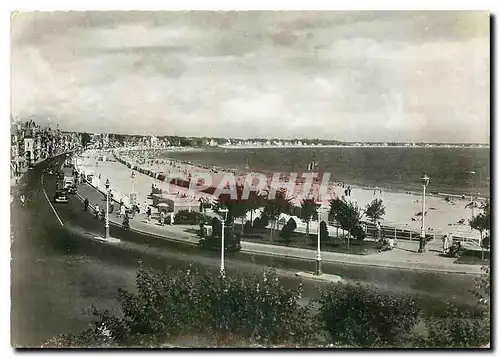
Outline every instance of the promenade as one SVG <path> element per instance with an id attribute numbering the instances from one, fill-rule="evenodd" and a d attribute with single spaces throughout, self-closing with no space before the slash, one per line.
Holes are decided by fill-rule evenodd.
<path id="1" fill-rule="evenodd" d="M 330 252 L 326 251 L 322 252 L 322 261 L 368 266 L 431 271 L 471 274 L 481 274 L 480 266 L 453 263 L 457 259 L 440 256 L 441 250 L 441 241 L 435 240 L 428 244 L 428 251 L 423 254 L 417 252 L 418 246 L 418 241 L 408 241 L 400 240 L 395 250 L 365 255 L 358 255 Z M 159 239 L 182 242 L 188 245 L 196 245 L 199 239 L 194 233 L 186 231 L 199 228 L 195 225 L 169 225 L 161 226 L 157 224 L 157 220 L 152 220 L 148 224 L 145 213 L 140 213 L 130 220 L 130 229 Z M 258 255 L 307 260 L 316 260 L 316 251 L 312 250 L 260 243 L 241 241 L 242 252 Z M 105 203 L 103 199 L 103 187 L 99 193 L 96 188 L 87 184 L 81 184 L 78 189 L 78 195 L 81 200 L 88 198 L 92 207 L 97 203 L 102 208 Z M 122 219 L 116 217 L 115 211 L 109 215 L 111 222 L 117 225 L 121 225 Z M 121 182 L 111 170 L 105 172 L 111 176 L 110 183 L 117 183 Z M 144 195 L 150 187 L 144 183 Z M 120 163 L 110 163 L 113 167 Z M 137 173 L 136 179 L 141 174 Z M 101 181 L 105 177 L 101 176 Z M 117 204 L 114 209 L 117 210 Z M 115 199 L 119 198 L 115 195 Z"/>

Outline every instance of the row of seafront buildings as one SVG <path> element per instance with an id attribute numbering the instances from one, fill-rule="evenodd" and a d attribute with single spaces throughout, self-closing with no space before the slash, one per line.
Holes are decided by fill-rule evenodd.
<path id="1" fill-rule="evenodd" d="M 11 123 L 11 155 L 10 157 L 11 179 L 16 178 L 32 165 L 41 160 L 69 151 L 77 149 L 81 146 L 81 134 L 75 133 L 61 132 L 58 127 L 56 129 L 46 126 L 42 126 L 36 123 L 32 120 L 25 122 L 18 121 Z"/>

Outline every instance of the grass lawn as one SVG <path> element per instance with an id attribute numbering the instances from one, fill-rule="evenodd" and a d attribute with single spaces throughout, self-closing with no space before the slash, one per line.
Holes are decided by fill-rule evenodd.
<path id="1" fill-rule="evenodd" d="M 488 265 L 490 262 L 490 253 L 486 251 L 484 253 L 484 259 L 482 259 L 481 252 L 481 251 L 477 251 L 465 250 L 463 254 L 453 262 L 459 264 L 480 265 Z"/>
<path id="2" fill-rule="evenodd" d="M 271 242 L 271 230 L 269 229 L 264 230 L 266 231 L 253 233 L 252 234 L 244 233 L 241 240 L 252 242 L 267 244 L 300 248 L 307 249 L 316 250 L 317 246 L 317 235 L 311 235 L 310 234 L 306 244 L 306 238 L 304 233 L 293 233 L 292 237 L 288 242 L 283 240 L 279 235 L 280 230 L 276 230 L 274 240 Z M 370 241 L 360 241 L 351 239 L 349 250 L 347 247 L 347 243 L 340 239 L 329 237 L 328 240 L 321 241 L 321 249 L 324 251 L 353 254 L 358 255 L 366 255 L 379 252 L 378 251 L 380 244 Z M 236 230 L 240 230 L 237 227 Z"/>
<path id="3" fill-rule="evenodd" d="M 185 229 L 184 232 L 198 235 L 199 231 L 199 229 Z"/>

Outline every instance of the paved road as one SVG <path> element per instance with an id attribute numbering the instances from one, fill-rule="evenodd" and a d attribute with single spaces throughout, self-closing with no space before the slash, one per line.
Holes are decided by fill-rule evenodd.
<path id="1" fill-rule="evenodd" d="M 53 196 L 55 188 L 55 177 L 41 173 L 48 166 L 60 165 L 61 160 L 44 162 L 29 172 L 23 180 L 19 189 L 27 197 L 27 205 L 22 209 L 17 201 L 11 206 L 12 256 L 12 313 L 11 328 L 13 344 L 24 346 L 35 346 L 58 333 L 78 331 L 87 327 L 90 319 L 88 308 L 92 303 L 99 307 L 116 308 L 114 297 L 118 287 L 132 288 L 139 259 L 146 265 L 160 268 L 166 265 L 182 266 L 191 261 L 198 269 L 218 271 L 219 257 L 217 252 L 207 252 L 162 240 L 153 240 L 147 236 L 124 231 L 116 226 L 111 226 L 111 235 L 123 240 L 118 244 L 111 244 L 95 241 L 92 236 L 103 233 L 103 223 L 97 220 L 89 213 L 83 212 L 83 203 L 73 195 L 69 204 L 51 207 L 47 200 Z M 469 301 L 472 297 L 467 293 L 473 282 L 470 276 L 451 274 L 437 274 L 382 268 L 378 269 L 329 263 L 324 266 L 325 272 L 339 274 L 348 280 L 370 282 L 395 290 L 401 289 L 415 291 L 425 295 L 428 304 L 455 296 L 460 300 Z M 229 274 L 250 272 L 270 266 L 277 267 L 282 274 L 284 284 L 290 288 L 299 282 L 287 268 L 313 270 L 314 262 L 255 256 L 239 253 L 228 256 L 226 267 Z M 317 292 L 317 283 L 305 282 L 304 287 L 306 296 L 315 296 Z"/>

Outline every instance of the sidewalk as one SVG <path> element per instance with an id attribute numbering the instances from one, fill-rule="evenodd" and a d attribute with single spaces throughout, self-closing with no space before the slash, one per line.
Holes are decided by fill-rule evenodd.
<path id="1" fill-rule="evenodd" d="M 333 262 L 375 267 L 389 267 L 394 268 L 444 272 L 471 274 L 481 274 L 481 268 L 476 265 L 454 264 L 454 258 L 443 257 L 439 256 L 438 247 L 439 243 L 428 244 L 428 252 L 423 254 L 417 253 L 418 242 L 404 242 L 400 241 L 397 248 L 391 251 L 368 255 L 355 255 L 322 251 L 322 261 L 327 262 Z M 145 214 L 139 214 L 130 220 L 130 228 L 141 233 L 169 240 L 173 240 L 195 246 L 199 240 L 195 234 L 185 232 L 186 229 L 198 229 L 197 225 L 168 225 L 162 226 L 158 225 L 156 219 L 147 224 Z M 242 252 L 253 254 L 311 260 L 316 260 L 316 250 L 311 250 L 260 243 L 241 241 Z M 78 189 L 79 196 L 83 198 L 88 197 L 92 207 L 96 203 L 102 204 L 103 194 L 98 192 L 87 184 L 81 184 Z M 110 221 L 121 226 L 121 219 L 117 218 L 114 211 L 110 216 Z"/>
<path id="2" fill-rule="evenodd" d="M 118 199 L 122 199 L 126 206 L 129 207 L 129 193 L 133 191 L 137 192 L 137 202 L 144 206 L 144 202 L 148 202 L 147 196 L 151 193 L 151 186 L 154 183 L 166 193 L 170 192 L 175 193 L 187 193 L 188 189 L 171 184 L 167 186 L 164 182 L 153 178 L 134 170 L 135 176 L 132 180 L 132 170 L 119 162 L 116 161 L 98 162 L 93 153 L 87 153 L 90 158 L 83 158 L 80 166 L 76 169 L 87 174 L 93 174 L 102 178 L 98 181 L 97 186 L 101 191 L 105 191 L 105 183 L 108 178 L 110 182 L 110 187 L 114 197 Z M 190 207 L 197 210 L 199 204 L 199 197 L 211 197 L 207 194 L 203 193 L 196 193 L 196 196 L 190 200 L 178 198 L 176 200 L 176 210 L 188 209 Z M 97 161 L 98 165 L 94 165 Z"/>

